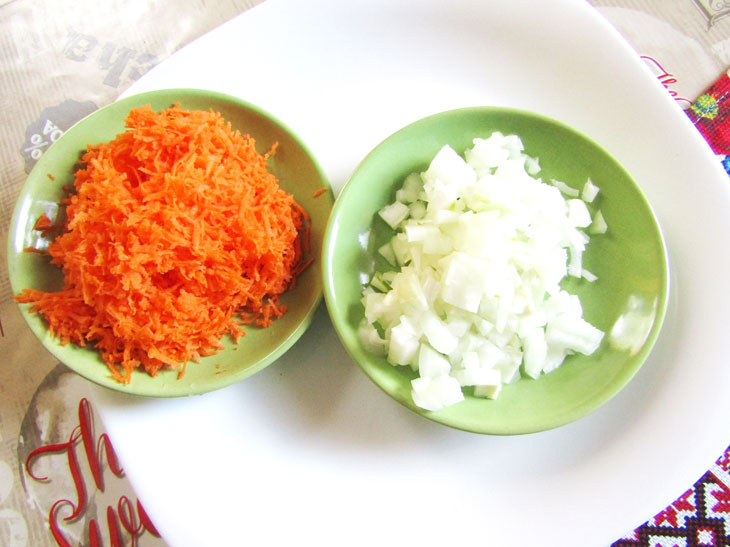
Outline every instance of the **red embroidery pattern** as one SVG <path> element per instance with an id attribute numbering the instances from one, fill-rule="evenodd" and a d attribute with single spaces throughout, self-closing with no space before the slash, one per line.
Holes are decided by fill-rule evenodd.
<path id="1" fill-rule="evenodd" d="M 686 112 L 696 127 L 705 138 L 716 154 L 724 157 L 722 161 L 726 171 L 730 172 L 730 166 L 727 158 L 730 154 L 730 78 L 727 74 L 723 74 L 708 90 L 699 97 Z"/>
<path id="2" fill-rule="evenodd" d="M 713 468 L 709 471 L 675 502 L 628 535 L 614 543 L 612 547 L 672 547 L 676 546 L 699 547 L 730 547 L 730 446 L 719 458 Z M 730 77 L 725 73 L 685 111 L 700 132 L 718 156 L 726 171 L 730 174 Z"/>

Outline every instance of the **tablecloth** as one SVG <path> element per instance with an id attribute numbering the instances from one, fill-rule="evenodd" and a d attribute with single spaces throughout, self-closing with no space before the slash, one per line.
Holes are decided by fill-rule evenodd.
<path id="1" fill-rule="evenodd" d="M 35 341 L 12 300 L 3 245 L 0 278 L 0 545 L 16 546 L 37 545 L 165 545 L 115 460 L 113 446 L 88 400 L 86 383 L 57 362 Z M 101 3 L 84 0 L 71 3 L 48 0 L 12 0 L 0 3 L 0 239 L 5 240 L 14 202 L 27 174 L 51 143 L 81 117 L 110 102 L 144 73 L 196 37 L 256 4 L 258 0 L 199 0 L 179 4 L 170 0 L 112 0 Z M 709 0 L 592 0 L 592 4 L 622 32 L 680 107 L 687 113 L 730 173 L 730 80 L 726 72 L 730 62 L 730 2 Z M 647 521 L 612 544 L 617 547 L 730 546 L 730 448 L 696 482 L 652 515 L 636 516 Z M 730 432 L 713 432 L 725 436 L 730 444 Z"/>

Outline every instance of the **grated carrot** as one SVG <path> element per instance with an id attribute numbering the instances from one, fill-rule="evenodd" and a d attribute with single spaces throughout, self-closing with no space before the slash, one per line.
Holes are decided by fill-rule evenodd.
<path id="1" fill-rule="evenodd" d="M 323 194 L 327 192 L 328 189 L 326 187 L 322 187 L 313 192 L 312 197 L 315 198 L 316 198 Z"/>
<path id="2" fill-rule="evenodd" d="M 37 220 L 34 226 L 34 230 L 42 231 L 46 230 L 52 226 L 52 222 L 44 211 Z"/>
<path id="3" fill-rule="evenodd" d="M 47 251 L 39 249 L 35 247 L 29 246 L 30 247 L 25 247 L 23 250 L 24 252 L 35 253 L 46 255 Z"/>
<path id="4" fill-rule="evenodd" d="M 266 162 L 277 146 L 262 155 L 256 151 L 254 138 L 234 130 L 218 113 L 182 109 L 176 105 L 157 114 L 148 106 L 132 110 L 125 121 L 128 129 L 109 142 L 88 146 L 81 160 L 85 167 L 75 173 L 74 192 L 66 200 L 65 229 L 48 247 L 52 262 L 62 268 L 65 282 L 62 291 L 51 293 L 26 288 L 15 300 L 31 304 L 31 310 L 45 316 L 51 332 L 63 343 L 95 344 L 117 381 L 129 383 L 133 369 L 142 368 L 153 376 L 164 366 L 184 371 L 186 363 L 221 350 L 221 337 L 229 333 L 237 342 L 245 333 L 241 324 L 255 324 L 264 328 L 287 311 L 278 296 L 290 288 L 310 261 L 306 255 L 309 216 L 293 197 L 281 189 L 275 176 L 268 171 Z"/>

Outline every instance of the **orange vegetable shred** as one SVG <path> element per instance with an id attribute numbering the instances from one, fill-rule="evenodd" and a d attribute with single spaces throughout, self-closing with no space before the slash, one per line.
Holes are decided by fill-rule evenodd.
<path id="1" fill-rule="evenodd" d="M 152 375 L 167 366 L 183 371 L 187 362 L 221 350 L 221 338 L 228 333 L 237 341 L 245 334 L 243 323 L 265 327 L 287 310 L 278 297 L 295 284 L 297 276 L 312 262 L 306 255 L 309 216 L 291 195 L 282 190 L 266 163 L 275 146 L 264 156 L 256 151 L 254 138 L 234 130 L 218 113 L 183 109 L 176 105 L 158 113 L 147 106 L 131 110 L 126 120 L 127 130 L 108 143 L 88 146 L 82 160 L 84 168 L 76 172 L 73 192 L 66 200 L 66 223 L 61 233 L 47 249 L 53 263 L 63 268 L 64 289 L 52 293 L 26 289 L 15 298 L 46 318 L 51 331 L 62 343 L 95 344 L 117 381 L 128 383 L 134 370 L 140 367 Z"/>
<path id="2" fill-rule="evenodd" d="M 42 213 L 36 222 L 34 226 L 34 230 L 37 230 L 41 231 L 46 230 L 52 226 L 52 223 L 50 219 L 46 214 L 47 213 Z"/>

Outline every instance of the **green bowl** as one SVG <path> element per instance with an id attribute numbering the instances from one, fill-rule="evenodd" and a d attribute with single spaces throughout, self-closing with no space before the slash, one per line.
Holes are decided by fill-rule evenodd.
<path id="1" fill-rule="evenodd" d="M 44 153 L 29 176 L 18 199 L 11 222 L 8 246 L 8 266 L 13 292 L 17 294 L 23 289 L 58 290 L 62 281 L 62 274 L 43 254 L 23 252 L 39 237 L 33 226 L 43 211 L 58 204 L 64 196 L 63 186 L 72 184 L 74 169 L 87 145 L 110 140 L 124 129 L 124 119 L 132 108 L 148 104 L 157 111 L 178 103 L 186 109 L 216 110 L 237 129 L 256 138 L 258 152 L 265 153 L 275 142 L 279 143 L 276 154 L 268 160 L 270 169 L 279 179 L 281 187 L 292 194 L 311 216 L 311 255 L 317 263 L 321 256 L 324 231 L 335 198 L 321 167 L 301 139 L 272 115 L 253 105 L 234 97 L 209 91 L 192 89 L 168 89 L 143 93 L 120 100 L 96 111 L 69 129 Z M 80 348 L 71 344 L 63 346 L 48 333 L 47 325 L 40 315 L 28 312 L 28 305 L 20 305 L 21 312 L 32 330 L 46 348 L 65 365 L 95 383 L 127 393 L 149 396 L 169 397 L 199 394 L 221 388 L 248 377 L 275 361 L 305 332 L 322 297 L 322 282 L 318 267 L 310 267 L 299 278 L 295 289 L 284 294 L 281 299 L 289 311 L 267 328 L 249 327 L 237 346 L 227 336 L 221 341 L 226 348 L 215 355 L 203 358 L 201 363 L 188 363 L 184 376 L 178 380 L 178 371 L 162 370 L 154 378 L 142 371 L 134 371 L 130 384 L 122 385 L 112 378 L 106 365 L 93 348 Z M 312 193 L 321 188 L 328 190 L 315 198 Z"/>
<path id="2" fill-rule="evenodd" d="M 466 431 L 501 435 L 530 433 L 554 428 L 586 416 L 617 394 L 642 366 L 657 338 L 665 314 L 669 289 L 668 261 L 662 234 L 650 205 L 632 178 L 608 153 L 590 139 L 562 123 L 531 112 L 499 107 L 474 107 L 443 112 L 417 121 L 387 138 L 362 161 L 336 201 L 325 236 L 323 266 L 325 300 L 336 331 L 352 358 L 379 387 L 401 404 L 428 419 Z M 437 411 L 425 411 L 412 402 L 410 381 L 416 376 L 408 367 L 395 367 L 361 347 L 356 330 L 365 313 L 360 300 L 364 282 L 374 271 L 388 269 L 375 250 L 393 234 L 375 214 L 381 207 L 393 201 L 395 191 L 410 172 L 425 170 L 436 153 L 447 143 L 462 155 L 476 137 L 487 137 L 494 131 L 521 136 L 527 154 L 539 158 L 543 180 L 558 179 L 579 190 L 589 177 L 601 190 L 591 208 L 600 208 L 608 225 L 608 233 L 592 237 L 582 263 L 599 278 L 594 283 L 567 278 L 562 286 L 580 297 L 586 320 L 607 333 L 600 348 L 590 356 L 571 354 L 560 368 L 535 380 L 526 378 L 505 386 L 496 400 L 474 397 L 466 388 L 464 401 Z M 636 331 L 630 347 L 620 337 L 609 334 L 619 318 Z"/>

